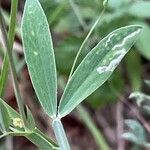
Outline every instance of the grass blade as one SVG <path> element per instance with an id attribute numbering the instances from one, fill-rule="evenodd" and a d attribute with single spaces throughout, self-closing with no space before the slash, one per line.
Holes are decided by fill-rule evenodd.
<path id="1" fill-rule="evenodd" d="M 109 146 L 106 141 L 104 137 L 96 125 L 89 114 L 84 107 L 80 105 L 80 106 L 77 107 L 77 110 L 78 114 L 82 120 L 85 124 L 86 126 L 90 131 L 94 138 L 96 143 L 99 148 L 99 150 L 110 150 Z"/>
<path id="2" fill-rule="evenodd" d="M 12 0 L 11 10 L 10 21 L 8 35 L 9 44 L 11 51 L 13 47 L 13 43 L 15 38 L 15 32 L 16 22 L 17 10 L 18 4 L 18 0 Z M 0 81 L 0 95 L 3 96 L 5 87 L 6 86 L 6 82 L 8 77 L 9 69 L 9 61 L 7 52 L 6 51 L 4 58 L 1 72 Z"/>

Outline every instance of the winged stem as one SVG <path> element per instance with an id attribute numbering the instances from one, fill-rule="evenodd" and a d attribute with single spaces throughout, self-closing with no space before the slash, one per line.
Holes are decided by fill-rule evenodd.
<path id="1" fill-rule="evenodd" d="M 54 118 L 52 125 L 56 138 L 58 143 L 60 147 L 60 150 L 71 150 L 69 143 L 67 139 L 66 134 L 64 130 L 63 126 L 60 119 L 56 118 L 55 120 Z"/>

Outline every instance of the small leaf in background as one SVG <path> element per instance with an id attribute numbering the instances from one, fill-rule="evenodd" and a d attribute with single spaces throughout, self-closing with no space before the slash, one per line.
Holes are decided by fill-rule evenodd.
<path id="1" fill-rule="evenodd" d="M 64 75 L 69 74 L 70 71 L 73 63 L 73 61 L 75 58 L 75 56 L 79 47 L 81 43 L 81 41 L 82 39 L 75 37 L 70 37 L 66 39 L 64 39 L 66 40 L 61 42 L 56 46 L 55 51 L 56 61 L 57 67 L 60 73 Z M 81 61 L 80 58 L 79 61 Z"/>
<path id="2" fill-rule="evenodd" d="M 27 129 L 28 127 L 29 131 L 33 131 L 35 129 L 36 125 L 32 114 L 29 108 L 26 106 L 27 114 Z"/>
<path id="3" fill-rule="evenodd" d="M 118 0 L 120 1 L 116 0 L 109 0 L 108 3 L 108 7 L 115 9 L 116 9 L 120 7 L 124 4 L 124 0 Z"/>
<path id="4" fill-rule="evenodd" d="M 148 86 L 150 89 L 150 80 L 145 80 L 145 82 Z"/>
<path id="5" fill-rule="evenodd" d="M 137 39 L 139 34 L 140 34 L 141 28 L 140 26 L 127 26 L 122 28 L 121 28 L 114 31 L 107 36 L 96 45 L 88 54 L 83 60 L 76 70 L 75 71 L 70 80 L 66 88 L 61 100 L 59 107 L 59 117 L 63 117 L 68 114 L 79 104 L 86 98 L 91 94 L 105 82 L 110 76 L 115 69 Z"/>
<path id="6" fill-rule="evenodd" d="M 132 24 L 135 23 L 133 24 L 138 24 L 142 26 L 143 28 L 141 35 L 140 35 L 138 40 L 137 41 L 135 45 L 137 49 L 143 56 L 149 60 L 150 58 L 150 42 L 149 44 L 150 38 L 150 27 L 147 23 L 136 21 L 138 22 L 132 22 Z"/>
<path id="7" fill-rule="evenodd" d="M 9 131 L 10 121 L 10 117 L 7 109 L 3 103 L 3 102 L 0 101 L 0 128 L 1 132 L 4 132 Z"/>
<path id="8" fill-rule="evenodd" d="M 148 106 L 149 105 L 145 105 L 142 107 L 146 114 L 150 115 L 150 105 Z"/>
<path id="9" fill-rule="evenodd" d="M 134 92 L 130 94 L 129 98 L 134 98 L 135 99 L 138 106 L 142 108 L 142 111 L 143 109 L 145 113 L 150 114 L 150 96 L 144 93 L 140 92 Z"/>
<path id="10" fill-rule="evenodd" d="M 25 6 L 22 24 L 23 42 L 25 57 L 26 61 L 29 71 L 32 82 L 36 93 L 41 104 L 46 112 L 52 117 L 56 116 L 57 106 L 57 85 L 56 68 L 54 54 L 52 41 L 48 23 L 46 17 L 42 8 L 38 0 L 27 0 Z"/>
<path id="11" fill-rule="evenodd" d="M 131 4 L 128 10 L 128 14 L 138 17 L 143 18 L 149 18 L 150 16 L 150 2 L 148 1 L 139 1 L 132 3 L 132 6 Z"/>
<path id="12" fill-rule="evenodd" d="M 138 106 L 141 106 L 142 104 L 142 102 L 147 101 L 149 101 L 150 103 L 150 96 L 145 94 L 141 92 L 134 92 L 130 94 L 129 98 L 132 99 L 130 98 L 135 98 L 136 101 Z"/>
<path id="13" fill-rule="evenodd" d="M 142 67 L 141 58 L 139 54 L 135 51 L 131 50 L 133 51 L 131 51 L 126 55 L 125 60 L 126 68 L 129 80 L 130 83 L 132 87 L 132 91 L 140 91 L 142 86 Z"/>
<path id="14" fill-rule="evenodd" d="M 126 126 L 130 128 L 130 132 L 123 133 L 122 138 L 123 138 L 132 142 L 138 145 L 148 147 L 149 144 L 147 143 L 146 139 L 146 135 L 145 130 L 139 122 L 135 120 L 126 120 L 125 122 Z"/>

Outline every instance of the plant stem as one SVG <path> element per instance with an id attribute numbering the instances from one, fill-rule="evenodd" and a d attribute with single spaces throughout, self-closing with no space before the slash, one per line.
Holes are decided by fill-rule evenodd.
<path id="1" fill-rule="evenodd" d="M 3 18 L 2 13 L 1 6 L 0 9 L 0 21 L 2 32 L 2 33 L 4 40 L 5 47 L 7 51 L 8 55 L 8 57 L 10 65 L 12 77 L 14 89 L 15 94 L 17 102 L 19 109 L 20 114 L 24 124 L 25 127 L 26 125 L 26 116 L 24 111 L 24 107 L 22 98 L 20 94 L 20 91 L 18 85 L 17 76 L 15 67 L 14 62 L 12 55 L 11 47 L 10 46 L 7 35 L 5 23 Z"/>
<path id="2" fill-rule="evenodd" d="M 21 132 L 7 132 L 1 135 L 0 134 L 0 139 L 10 135 L 13 136 L 26 136 L 30 134 L 31 133 L 23 132 L 19 131 Z"/>
<path id="3" fill-rule="evenodd" d="M 77 111 L 82 120 L 90 131 L 94 138 L 96 143 L 97 143 L 97 145 L 99 148 L 99 150 L 110 150 L 109 146 L 104 138 L 104 137 L 100 131 L 94 123 L 92 119 L 88 113 L 82 105 L 81 105 L 77 107 Z"/>
<path id="4" fill-rule="evenodd" d="M 60 120 L 61 119 L 56 118 L 55 120 L 54 118 L 52 125 L 56 138 L 58 143 L 60 147 L 60 150 L 71 150 L 70 146 L 65 133 L 63 126 Z"/>
<path id="5" fill-rule="evenodd" d="M 10 21 L 8 35 L 8 39 L 11 51 L 13 49 L 13 45 L 15 36 L 16 18 L 17 14 L 18 2 L 18 0 L 12 0 L 11 7 Z M 6 82 L 8 77 L 9 69 L 9 64 L 8 55 L 6 52 L 5 54 L 2 67 L 0 79 L 0 96 L 3 96 L 5 87 L 7 82 Z"/>
<path id="6" fill-rule="evenodd" d="M 73 65 L 69 76 L 68 83 L 72 75 L 74 70 L 79 56 L 86 42 L 94 30 L 96 26 L 101 19 L 105 11 L 106 7 L 105 5 L 100 15 L 96 21 L 93 25 L 89 32 L 88 33 L 86 37 L 81 45 L 77 54 L 73 63 Z"/>

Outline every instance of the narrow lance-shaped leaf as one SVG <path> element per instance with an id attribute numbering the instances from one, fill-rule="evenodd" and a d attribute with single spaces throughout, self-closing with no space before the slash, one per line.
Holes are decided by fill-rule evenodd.
<path id="1" fill-rule="evenodd" d="M 82 101 L 92 93 L 106 81 L 110 76 L 114 70 L 128 51 L 135 42 L 141 30 L 140 26 L 133 25 L 131 26 L 127 26 L 116 30 L 111 33 L 98 43 L 96 47 L 92 49 L 89 53 L 84 59 L 75 71 L 66 88 L 61 100 L 59 107 L 59 117 L 63 117 L 68 114 Z"/>
<path id="2" fill-rule="evenodd" d="M 27 115 L 26 113 L 27 121 L 27 127 L 29 131 L 33 131 L 36 127 L 35 121 L 33 116 L 29 108 L 26 106 Z"/>
<path id="3" fill-rule="evenodd" d="M 45 111 L 53 118 L 56 114 L 57 107 L 56 94 L 57 87 L 56 68 L 54 54 L 52 41 L 47 20 L 43 10 L 38 0 L 26 0 L 25 8 L 24 11 L 22 27 L 23 41 L 25 57 L 30 75 L 33 85 L 39 100 Z"/>
<path id="4" fill-rule="evenodd" d="M 144 129 L 140 123 L 138 121 L 129 119 L 130 120 L 126 120 L 125 123 L 130 129 L 130 132 L 123 133 L 122 138 L 123 136 L 123 138 L 135 143 L 136 144 L 143 146 L 146 146 L 147 145 L 146 138 L 146 134 Z"/>
<path id="5" fill-rule="evenodd" d="M 4 104 L 0 101 L 0 128 L 1 132 L 4 132 L 9 131 L 10 121 L 10 117 L 7 109 Z"/>

